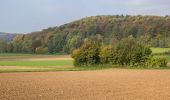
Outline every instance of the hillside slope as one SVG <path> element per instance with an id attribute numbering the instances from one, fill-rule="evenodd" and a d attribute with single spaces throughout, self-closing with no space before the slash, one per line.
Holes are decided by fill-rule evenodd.
<path id="1" fill-rule="evenodd" d="M 149 43 L 153 46 L 160 47 L 165 47 L 169 46 L 170 28 L 170 17 L 168 16 L 128 16 L 130 15 L 124 16 L 120 16 L 116 15 L 118 16 L 94 16 L 81 19 L 58 27 L 54 27 L 42 30 L 43 31 L 37 32 L 33 32 L 26 35 L 24 35 L 16 36 L 12 42 L 13 46 L 13 52 L 31 52 L 31 53 L 36 51 L 36 48 L 48 50 L 49 53 L 64 52 L 69 53 L 74 49 L 79 47 L 83 42 L 88 40 L 89 39 L 94 39 L 94 40 L 102 42 L 104 44 L 110 44 L 114 45 L 116 44 L 123 38 L 130 36 L 130 35 L 141 41 L 139 42 Z"/>
<path id="2" fill-rule="evenodd" d="M 0 32 L 0 40 L 11 41 L 12 41 L 12 39 L 18 34 L 12 34 L 8 33 Z"/>

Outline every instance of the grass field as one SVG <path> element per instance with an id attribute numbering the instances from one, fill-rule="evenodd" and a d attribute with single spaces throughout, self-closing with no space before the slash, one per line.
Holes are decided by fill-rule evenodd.
<path id="1" fill-rule="evenodd" d="M 102 69 L 99 67 L 100 68 L 92 67 L 88 67 L 82 68 L 74 67 L 73 64 L 73 59 L 69 56 L 71 55 L 41 55 L 23 54 L 0 54 L 0 73 L 9 72 L 33 72 L 56 71 L 76 71 L 89 70 Z"/>
<path id="2" fill-rule="evenodd" d="M 3 66 L 28 66 L 37 67 L 41 67 L 56 66 L 73 66 L 73 61 L 71 60 L 49 60 L 47 61 L 0 61 L 0 65 Z"/>
<path id="3" fill-rule="evenodd" d="M 166 52 L 170 51 L 170 48 L 151 48 L 153 54 L 163 53 Z"/>
<path id="4" fill-rule="evenodd" d="M 10 54 L 0 54 L 0 72 L 31 72 L 48 71 L 73 71 L 90 70 L 103 69 L 103 66 L 99 67 L 92 66 L 90 67 L 74 67 L 73 64 L 73 59 L 69 56 L 71 55 L 42 55 L 24 54 L 14 54 L 8 53 Z M 154 54 L 155 53 L 168 51 L 168 49 L 160 48 L 152 48 Z M 169 63 L 170 61 L 170 56 L 168 55 L 155 55 L 158 57 L 166 57 L 168 61 Z M 107 69 L 107 66 L 104 66 L 104 68 L 106 67 Z"/>
<path id="5" fill-rule="evenodd" d="M 70 57 L 69 55 L 41 55 L 25 54 L 0 54 L 0 72 L 21 72 L 38 71 L 49 71 L 66 70 L 73 70 L 73 61 Z"/>

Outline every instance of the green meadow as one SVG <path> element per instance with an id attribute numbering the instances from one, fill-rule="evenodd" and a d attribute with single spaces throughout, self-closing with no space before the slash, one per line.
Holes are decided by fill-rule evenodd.
<path id="1" fill-rule="evenodd" d="M 71 60 L 51 60 L 53 61 L 50 60 L 48 61 L 0 61 L 0 66 L 26 66 L 41 67 L 56 66 L 73 66 L 73 61 Z"/>
<path id="2" fill-rule="evenodd" d="M 101 69 L 94 66 L 95 67 L 74 67 L 73 64 L 73 59 L 68 55 L 44 55 L 26 54 L 21 54 L 5 53 L 1 53 L 0 56 L 0 72 L 33 72 L 50 71 L 73 71 L 88 70 L 92 70 Z M 162 53 L 167 52 L 170 50 L 170 48 L 151 48 L 153 54 L 158 54 Z M 170 62 L 170 56 L 166 54 L 167 55 L 154 55 L 157 57 L 166 57 L 167 61 Z M 41 60 L 42 59 L 44 60 Z"/>
<path id="3" fill-rule="evenodd" d="M 164 53 L 170 51 L 170 48 L 151 48 L 153 54 Z"/>

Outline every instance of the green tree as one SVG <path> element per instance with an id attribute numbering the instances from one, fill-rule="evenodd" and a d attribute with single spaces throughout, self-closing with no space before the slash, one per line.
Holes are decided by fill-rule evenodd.
<path id="1" fill-rule="evenodd" d="M 100 62 L 103 64 L 116 64 L 116 50 L 115 52 L 116 49 L 111 45 L 107 45 L 109 46 L 102 46 L 100 52 L 99 57 L 100 55 Z"/>
<path id="2" fill-rule="evenodd" d="M 74 50 L 72 54 L 72 56 L 74 59 L 74 65 L 77 66 L 85 66 L 83 65 L 88 66 L 98 64 L 100 63 L 100 59 L 99 55 L 100 49 L 100 44 L 99 44 L 94 41 L 87 41 L 89 42 L 85 42 L 80 48 L 81 49 Z"/>
<path id="3" fill-rule="evenodd" d="M 0 40 L 0 53 L 7 53 L 8 51 L 8 43 L 6 41 L 2 40 Z"/>
<path id="4" fill-rule="evenodd" d="M 47 54 L 48 50 L 47 46 L 46 48 L 42 47 L 37 47 L 35 51 L 37 54 Z"/>
<path id="5" fill-rule="evenodd" d="M 131 66 L 138 65 L 144 65 L 151 54 L 152 52 L 149 47 L 144 45 L 140 44 L 137 43 L 134 38 L 131 37 L 123 39 L 121 43 L 118 45 L 117 50 L 117 63 L 123 65 L 133 65 Z"/>
<path id="6" fill-rule="evenodd" d="M 35 54 L 36 51 L 36 47 L 37 48 L 41 46 L 41 41 L 39 40 L 33 40 L 35 41 L 31 41 L 33 42 L 32 45 L 32 50 Z"/>

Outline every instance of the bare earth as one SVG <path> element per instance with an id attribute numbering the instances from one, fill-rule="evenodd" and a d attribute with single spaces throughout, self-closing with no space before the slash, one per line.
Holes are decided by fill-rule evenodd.
<path id="1" fill-rule="evenodd" d="M 0 100 L 170 100 L 170 70 L 141 70 L 119 69 L 110 69 L 108 70 L 93 71 L 61 72 L 40 72 L 18 73 L 0 73 Z"/>

